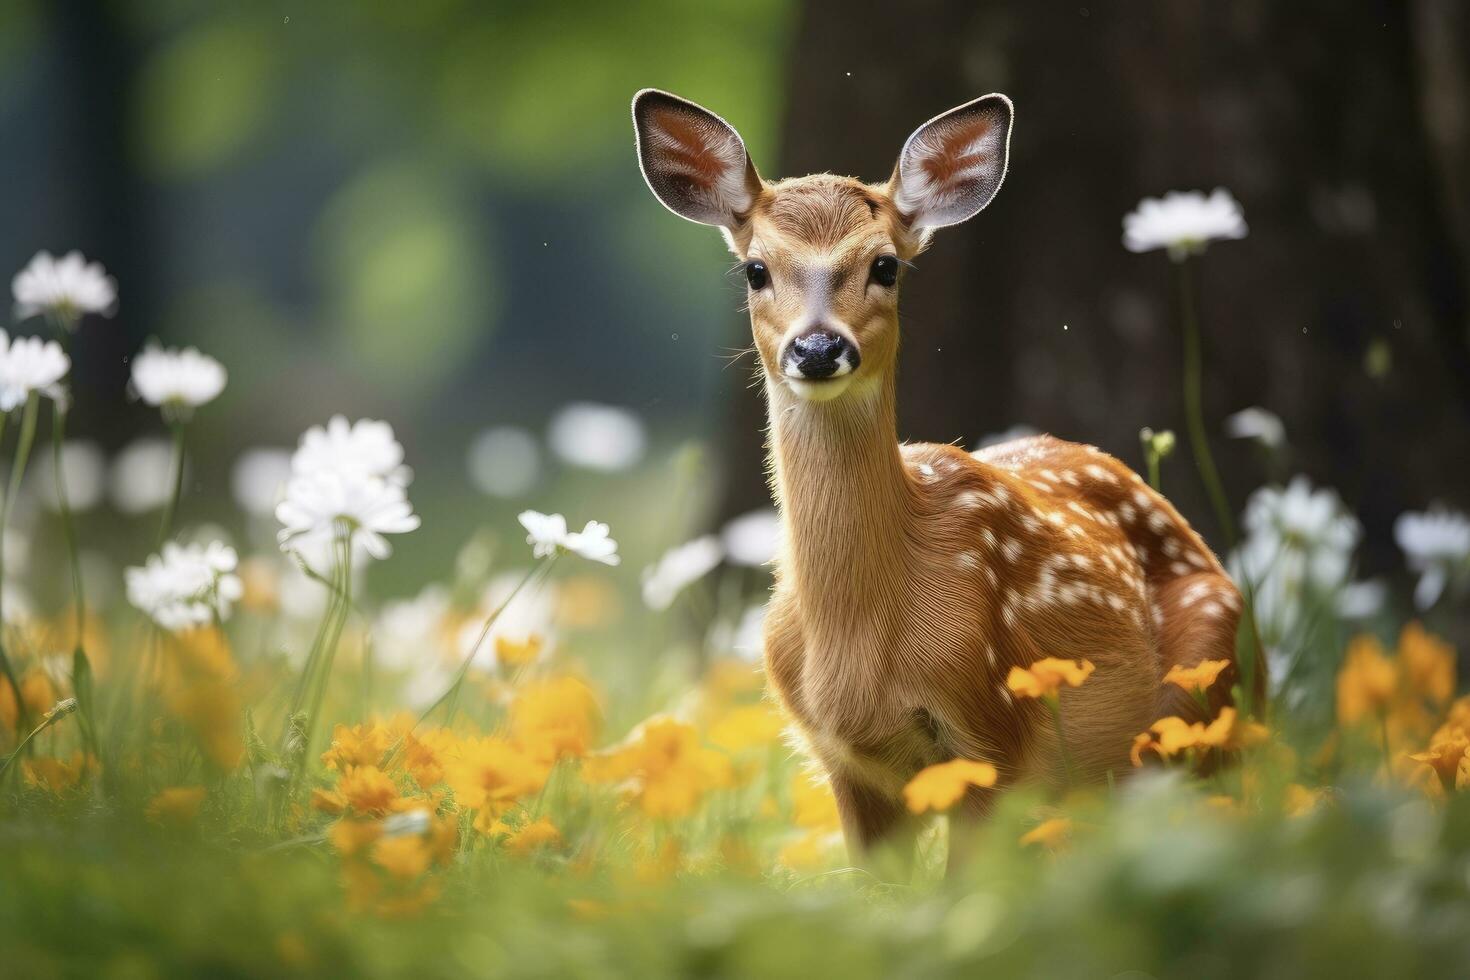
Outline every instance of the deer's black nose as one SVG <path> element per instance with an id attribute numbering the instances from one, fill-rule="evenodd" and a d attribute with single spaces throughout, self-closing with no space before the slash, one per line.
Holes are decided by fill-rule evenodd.
<path id="1" fill-rule="evenodd" d="M 800 335 L 790 341 L 783 357 L 783 371 L 790 377 L 806 380 L 820 380 L 842 375 L 855 371 L 860 362 L 860 356 L 855 346 L 838 333 L 822 329 L 814 329 Z"/>

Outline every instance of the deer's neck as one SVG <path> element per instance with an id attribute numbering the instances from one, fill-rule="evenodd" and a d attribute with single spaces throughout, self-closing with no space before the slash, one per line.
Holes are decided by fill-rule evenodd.
<path id="1" fill-rule="evenodd" d="M 867 609 L 881 615 L 887 599 L 902 594 L 902 579 L 915 495 L 901 458 L 896 435 L 894 378 L 875 380 L 870 390 L 852 390 L 829 402 L 803 401 L 778 379 L 767 379 L 773 488 L 780 503 L 786 535 L 785 575 L 791 576 L 805 607 L 831 609 L 836 616 Z"/>

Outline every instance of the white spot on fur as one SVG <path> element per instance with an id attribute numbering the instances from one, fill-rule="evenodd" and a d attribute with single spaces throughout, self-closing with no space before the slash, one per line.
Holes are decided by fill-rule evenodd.
<path id="1" fill-rule="evenodd" d="M 1085 468 L 1085 472 L 1090 476 L 1097 480 L 1111 484 L 1116 484 L 1118 481 L 1115 475 L 1100 465 L 1096 464 L 1088 464 Z"/>
<path id="2" fill-rule="evenodd" d="M 966 490 L 956 495 L 954 502 L 955 506 L 968 509 L 977 509 L 983 506 L 984 500 L 979 492 L 971 490 Z"/>
<path id="3" fill-rule="evenodd" d="M 972 550 L 965 550 L 957 554 L 955 558 L 955 563 L 958 568 L 973 570 L 978 569 L 983 565 L 980 554 Z"/>

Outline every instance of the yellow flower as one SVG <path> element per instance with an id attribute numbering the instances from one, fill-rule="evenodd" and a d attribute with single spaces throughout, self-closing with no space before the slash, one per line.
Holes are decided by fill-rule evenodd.
<path id="1" fill-rule="evenodd" d="M 389 730 L 378 724 L 368 723 L 350 727 L 340 724 L 335 726 L 330 747 L 322 756 L 322 762 L 327 768 L 335 770 L 361 766 L 377 766 L 393 744 L 393 737 Z"/>
<path id="2" fill-rule="evenodd" d="M 708 791 L 733 785 L 734 773 L 728 757 L 720 752 L 703 747 L 693 726 L 668 717 L 656 717 L 646 721 L 623 745 L 589 759 L 584 771 L 588 781 L 622 783 L 648 816 L 658 818 L 686 816 L 695 809 Z"/>
<path id="3" fill-rule="evenodd" d="M 96 758 L 77 750 L 67 759 L 43 757 L 23 761 L 23 770 L 26 780 L 30 785 L 44 789 L 55 795 L 60 795 L 78 786 L 85 774 L 97 771 L 99 767 Z"/>
<path id="4" fill-rule="evenodd" d="M 793 870 L 803 870 L 821 866 L 836 849 L 841 840 L 840 834 L 830 830 L 809 830 L 782 846 L 777 855 L 777 863 Z"/>
<path id="5" fill-rule="evenodd" d="M 1045 820 L 1019 838 L 1019 843 L 1023 845 L 1040 845 L 1052 850 L 1060 849 L 1069 842 L 1073 829 L 1072 821 L 1064 816 Z"/>
<path id="6" fill-rule="evenodd" d="M 508 739 L 499 735 L 466 740 L 461 747 L 459 757 L 449 761 L 445 768 L 445 781 L 454 792 L 456 802 L 462 807 L 469 809 L 487 808 L 498 813 L 520 798 L 538 792 L 549 774 L 549 766 L 529 755 Z"/>
<path id="7" fill-rule="evenodd" d="M 960 800 L 971 786 L 983 788 L 993 786 L 998 776 L 996 768 L 989 763 L 959 759 L 926 767 L 913 777 L 902 790 L 908 810 L 916 814 L 931 810 L 944 811 Z"/>
<path id="8" fill-rule="evenodd" d="M 598 727 L 600 713 L 596 697 L 586 683 L 573 676 L 562 676 L 525 685 L 517 694 L 510 707 L 510 728 L 514 740 L 536 758 L 550 763 L 563 756 L 581 757 L 587 753 Z"/>
<path id="9" fill-rule="evenodd" d="M 20 679 L 20 689 L 21 701 L 32 716 L 42 716 L 60 699 L 57 690 L 48 674 L 38 668 L 31 668 Z"/>
<path id="10" fill-rule="evenodd" d="M 1337 679 L 1337 711 L 1339 722 L 1345 725 L 1354 725 L 1367 719 L 1376 719 L 1386 711 L 1393 699 L 1397 686 L 1397 672 L 1393 663 L 1385 655 L 1381 645 L 1373 636 L 1361 635 L 1351 641 Z"/>
<path id="11" fill-rule="evenodd" d="M 1192 667 L 1184 667 L 1176 664 L 1165 674 L 1164 683 L 1172 683 L 1188 691 L 1204 692 L 1214 684 L 1223 670 L 1229 666 L 1229 660 L 1204 660 Z"/>
<path id="12" fill-rule="evenodd" d="M 1225 706 L 1208 726 L 1200 722 L 1190 723 L 1175 715 L 1157 720 L 1148 731 L 1135 737 L 1129 755 L 1134 766 L 1141 766 L 1143 751 L 1152 751 L 1166 759 L 1187 750 L 1199 748 L 1234 751 L 1255 746 L 1266 740 L 1270 730 L 1258 723 L 1241 719 L 1233 707 Z"/>
<path id="13" fill-rule="evenodd" d="M 495 650 L 498 663 L 507 668 L 519 668 L 534 662 L 540 654 L 544 646 L 544 642 L 540 636 L 533 633 L 520 640 L 498 635 L 495 639 Z"/>
<path id="14" fill-rule="evenodd" d="M 1429 765 L 1446 785 L 1455 781 L 1462 763 L 1470 752 L 1470 736 L 1462 728 L 1453 731 L 1437 733 L 1436 738 L 1427 751 L 1409 755 L 1411 760 Z"/>
<path id="15" fill-rule="evenodd" d="M 1235 707 L 1226 706 L 1221 708 L 1216 719 L 1199 732 L 1198 745 L 1230 751 L 1253 747 L 1265 741 L 1269 736 L 1269 730 L 1263 724 L 1239 718 Z"/>
<path id="16" fill-rule="evenodd" d="M 328 838 L 339 853 L 345 857 L 350 857 L 358 853 L 381 836 L 382 830 L 381 822 L 377 820 L 357 820 L 344 818 L 333 823 L 328 830 Z"/>
<path id="17" fill-rule="evenodd" d="M 386 813 L 399 794 L 396 786 L 392 779 L 375 766 L 357 766 L 347 771 L 338 782 L 337 791 L 352 810 L 359 814 L 380 816 Z"/>
<path id="18" fill-rule="evenodd" d="M 562 838 L 555 826 L 544 816 L 511 832 L 505 841 L 506 847 L 519 854 L 525 854 L 543 847 L 560 845 Z"/>
<path id="19" fill-rule="evenodd" d="M 145 811 L 148 819 L 154 823 L 181 826 L 187 825 L 195 819 L 206 794 L 205 788 L 201 786 L 182 786 L 164 789 L 151 800 Z"/>
<path id="20" fill-rule="evenodd" d="M 404 881 L 420 877 L 428 869 L 430 862 L 430 852 L 423 838 L 414 833 L 391 837 L 381 837 L 372 844 L 370 855 L 373 862 L 394 877 Z"/>
<path id="21" fill-rule="evenodd" d="M 1325 790 L 1309 788 L 1295 783 L 1287 785 L 1283 799 L 1283 810 L 1289 816 L 1300 816 L 1312 811 L 1325 799 Z"/>
<path id="22" fill-rule="evenodd" d="M 746 749 L 767 746 L 778 742 L 785 725 L 785 720 L 778 709 L 767 701 L 756 704 L 737 706 L 724 713 L 710 729 L 710 741 L 717 746 L 731 752 L 739 752 Z"/>
<path id="23" fill-rule="evenodd" d="M 829 783 L 816 781 L 804 772 L 798 772 L 792 776 L 791 787 L 792 808 L 794 822 L 799 826 L 811 829 L 836 829 L 841 825 L 835 799 Z"/>
<path id="24" fill-rule="evenodd" d="M 1055 696 L 1062 686 L 1079 687 L 1095 669 L 1095 665 L 1089 660 L 1078 661 L 1047 657 L 1033 663 L 1030 668 L 1012 667 L 1006 681 L 1008 687 L 1015 696 L 1038 698 Z"/>
<path id="25" fill-rule="evenodd" d="M 1404 627 L 1398 642 L 1398 658 L 1403 671 L 1405 684 L 1412 693 L 1419 695 L 1442 707 L 1453 697 L 1456 683 L 1456 656 L 1453 647 L 1429 634 L 1418 622 L 1412 622 Z"/>

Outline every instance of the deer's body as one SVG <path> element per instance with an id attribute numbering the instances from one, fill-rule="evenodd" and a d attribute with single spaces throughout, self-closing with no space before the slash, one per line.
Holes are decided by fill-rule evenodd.
<path id="1" fill-rule="evenodd" d="M 987 97 L 930 121 L 908 140 L 893 178 L 880 186 L 824 174 L 770 184 L 760 180 L 728 124 L 689 103 L 650 90 L 635 100 L 641 159 L 650 187 L 677 214 L 722 227 L 750 277 L 752 324 L 763 367 L 770 422 L 771 479 L 786 534 L 765 632 L 768 680 L 832 779 L 849 844 L 862 850 L 903 824 L 902 787 L 921 767 L 958 757 L 992 762 L 1006 781 L 1059 778 L 1063 769 L 1051 715 L 1040 702 L 1014 700 L 1004 684 L 1008 670 L 1047 657 L 1090 659 L 1098 668 L 1085 685 L 1063 692 L 1061 714 L 1076 778 L 1126 770 L 1132 738 L 1160 716 L 1200 710 L 1180 691 L 1161 684 L 1168 667 L 1233 657 L 1240 597 L 1207 547 L 1169 503 L 1124 465 L 1099 450 L 1039 435 L 971 454 L 951 445 L 900 445 L 896 435 L 897 267 L 921 251 L 932 228 L 964 220 L 989 202 L 1002 178 L 1011 107 L 1001 97 Z M 964 809 L 975 816 L 988 808 L 988 794 L 975 790 Z M 1227 691 L 1234 678 L 1233 667 L 1214 690 Z"/>

